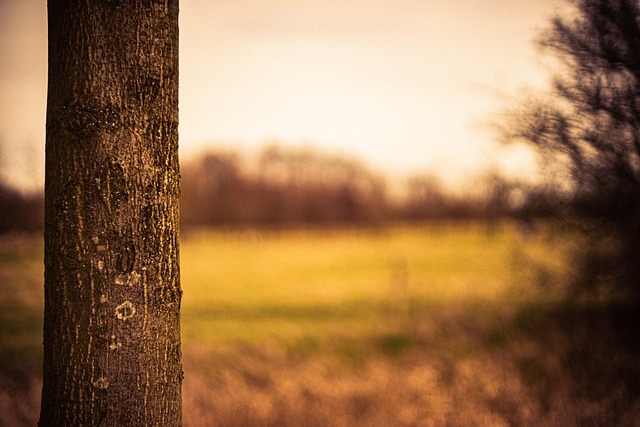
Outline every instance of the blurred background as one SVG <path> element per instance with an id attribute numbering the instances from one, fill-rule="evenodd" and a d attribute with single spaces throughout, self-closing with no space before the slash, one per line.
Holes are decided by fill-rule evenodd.
<path id="1" fill-rule="evenodd" d="M 185 425 L 326 426 L 457 425 L 632 425 L 640 414 L 637 275 L 613 274 L 636 262 L 634 245 L 619 238 L 637 218 L 635 208 L 628 208 L 624 220 L 596 212 L 617 210 L 604 202 L 604 193 L 639 199 L 614 187 L 582 186 L 577 172 L 553 152 L 552 131 L 529 123 L 562 123 L 561 116 L 513 110 L 548 89 L 559 59 L 544 56 L 535 42 L 548 33 L 554 15 L 577 16 L 567 3 L 558 0 L 506 1 L 276 0 L 226 1 L 182 0 L 180 16 L 180 101 L 182 317 Z M 0 0 L 0 426 L 32 425 L 37 421 L 41 375 L 43 186 L 47 60 L 46 2 L 38 0 Z M 615 1 L 588 0 L 579 4 L 619 3 Z M 629 168 L 637 173 L 636 152 Z"/>
<path id="2" fill-rule="evenodd" d="M 341 191 L 370 193 L 354 195 L 376 205 L 368 215 L 380 219 L 381 209 L 402 216 L 417 215 L 417 210 L 425 191 L 445 192 L 452 197 L 476 197 L 494 183 L 485 181 L 501 177 L 528 182 L 539 178 L 531 150 L 521 144 L 499 145 L 490 125 L 490 114 L 517 95 L 523 87 L 544 84 L 543 64 L 536 57 L 532 38 L 558 5 L 558 1 L 542 0 L 520 4 L 504 1 L 480 1 L 469 4 L 376 1 L 317 4 L 312 1 L 205 2 L 192 0 L 181 3 L 180 147 L 183 164 L 185 196 L 183 206 L 187 223 L 261 221 L 255 211 L 273 217 L 258 199 L 241 214 L 237 205 L 260 191 L 262 200 L 277 187 L 297 180 L 295 169 L 305 176 L 303 186 L 329 186 L 331 191 L 354 178 L 352 183 Z M 43 190 L 46 89 L 46 3 L 34 0 L 18 1 L 2 0 L 0 18 L 0 94 L 0 186 L 5 206 L 12 206 L 0 223 L 0 229 L 34 227 L 38 220 L 30 210 L 41 211 L 38 200 Z M 210 205 L 220 205 L 213 198 L 241 190 L 226 214 L 212 212 L 197 220 L 193 197 L 208 197 Z M 344 211 L 369 207 L 329 207 L 340 214 L 317 213 L 326 221 L 364 214 Z M 217 174 L 226 178 L 212 187 L 201 189 Z M 283 209 L 279 212 L 303 221 L 302 214 Z M 341 203 L 366 203 L 353 200 L 343 194 Z M 368 190 L 359 186 L 368 180 Z"/>
<path id="3" fill-rule="evenodd" d="M 275 142 L 291 147 L 314 147 L 356 158 L 397 181 L 409 174 L 433 172 L 448 185 L 460 185 L 488 167 L 497 167 L 521 174 L 531 174 L 530 156 L 517 149 L 499 147 L 486 127 L 487 114 L 508 97 L 515 96 L 522 85 L 540 84 L 545 80 L 531 40 L 559 2 L 544 0 L 516 4 L 506 1 L 477 1 L 467 5 L 441 1 L 369 2 L 351 1 L 321 4 L 311 1 L 290 0 L 238 2 L 212 2 L 193 0 L 181 2 L 180 141 L 183 158 L 191 158 L 212 147 L 229 147 L 249 154 Z M 46 4 L 37 0 L 2 0 L 0 39 L 0 90 L 2 101 L 0 119 L 3 181 L 24 191 L 42 189 L 44 125 L 46 100 Z"/>

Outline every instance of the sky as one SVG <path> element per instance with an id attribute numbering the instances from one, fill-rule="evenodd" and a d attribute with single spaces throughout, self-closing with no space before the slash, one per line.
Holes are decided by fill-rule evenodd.
<path id="1" fill-rule="evenodd" d="M 355 157 L 392 177 L 433 172 L 449 183 L 463 182 L 487 167 L 501 167 L 512 173 L 531 173 L 530 158 L 523 149 L 500 147 L 487 125 L 495 113 L 519 94 L 524 86 L 542 86 L 549 75 L 532 40 L 562 3 L 557 0 L 181 0 L 180 21 L 180 148 L 183 159 L 210 147 L 232 148 L 248 152 L 276 142 L 288 146 L 310 146 Z M 0 161 L 9 178 L 36 187 L 42 182 L 46 93 L 46 0 L 0 0 Z"/>

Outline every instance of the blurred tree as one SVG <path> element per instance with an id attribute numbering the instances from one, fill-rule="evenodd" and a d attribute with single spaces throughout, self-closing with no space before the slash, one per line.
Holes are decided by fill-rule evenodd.
<path id="1" fill-rule="evenodd" d="M 343 223 L 375 223 L 385 218 L 386 192 L 384 180 L 357 161 L 346 157 L 317 152 L 309 149 L 285 149 L 275 146 L 269 146 L 262 152 L 258 165 L 260 181 L 273 189 L 277 187 L 279 195 L 272 194 L 266 208 L 274 218 L 279 213 L 285 222 L 312 223 L 324 222 Z"/>
<path id="2" fill-rule="evenodd" d="M 289 149 L 270 145 L 259 154 L 255 170 L 247 167 L 237 153 L 219 152 L 210 152 L 186 163 L 183 169 L 183 193 L 181 206 L 183 223 L 188 226 L 199 225 L 256 225 L 279 226 L 346 223 L 353 224 L 374 224 L 384 219 L 387 204 L 384 180 L 356 161 L 351 159 L 305 149 Z"/>
<path id="3" fill-rule="evenodd" d="M 41 192 L 23 194 L 0 180 L 0 235 L 10 232 L 41 232 L 43 227 L 43 196 Z"/>
<path id="4" fill-rule="evenodd" d="M 48 0 L 49 60 L 45 194 L 45 276 L 44 368 L 40 426 L 99 426 L 181 425 L 181 384 L 182 380 L 179 317 L 181 295 L 178 256 L 178 199 L 179 191 L 178 134 L 178 0 Z"/>
<path id="5" fill-rule="evenodd" d="M 542 34 L 541 45 L 555 54 L 560 67 L 554 78 L 554 90 L 545 97 L 518 109 L 507 131 L 507 138 L 520 138 L 534 145 L 557 170 L 567 172 L 557 181 L 569 186 L 568 196 L 557 208 L 592 231 L 584 236 L 590 240 L 576 258 L 577 290 L 595 291 L 605 289 L 629 291 L 640 296 L 640 3 L 636 0 L 573 0 L 573 13 L 554 18 L 549 29 Z"/>
<path id="6" fill-rule="evenodd" d="M 407 199 L 404 208 L 404 216 L 408 219 L 439 219 L 447 214 L 447 207 L 449 201 L 441 182 L 435 175 L 417 175 L 409 178 L 407 182 Z"/>

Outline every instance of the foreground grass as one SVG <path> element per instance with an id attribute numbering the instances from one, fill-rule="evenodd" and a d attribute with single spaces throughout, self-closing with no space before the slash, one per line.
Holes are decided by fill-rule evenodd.
<path id="1" fill-rule="evenodd" d="M 400 228 L 379 230 L 233 231 L 194 231 L 182 239 L 181 256 L 183 289 L 182 324 L 184 365 L 184 416 L 185 426 L 290 426 L 549 425 L 633 425 L 640 415 L 640 344 L 638 318 L 634 306 L 568 306 L 534 291 L 530 283 L 547 280 L 562 264 L 560 254 L 549 254 L 545 239 L 523 240 L 510 224 L 491 234 L 481 223 Z M 37 418 L 40 381 L 42 290 L 41 244 L 35 239 L 18 239 L 0 246 L 0 425 L 34 425 Z"/>

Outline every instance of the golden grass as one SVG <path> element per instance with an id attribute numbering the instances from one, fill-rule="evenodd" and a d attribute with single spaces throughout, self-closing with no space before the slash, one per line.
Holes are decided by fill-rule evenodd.
<path id="1" fill-rule="evenodd" d="M 408 312 L 414 307 L 453 301 L 496 301 L 513 292 L 509 284 L 511 278 L 509 253 L 517 242 L 513 232 L 487 236 L 484 225 L 472 224 L 461 230 L 452 226 L 428 227 L 403 227 L 381 230 L 318 230 L 271 232 L 226 232 L 206 231 L 192 235 L 184 241 L 181 250 L 183 291 L 183 332 L 186 341 L 204 337 L 208 340 L 260 340 L 268 337 L 295 338 L 303 334 L 321 335 L 347 329 L 360 334 L 386 321 L 390 312 Z"/>

